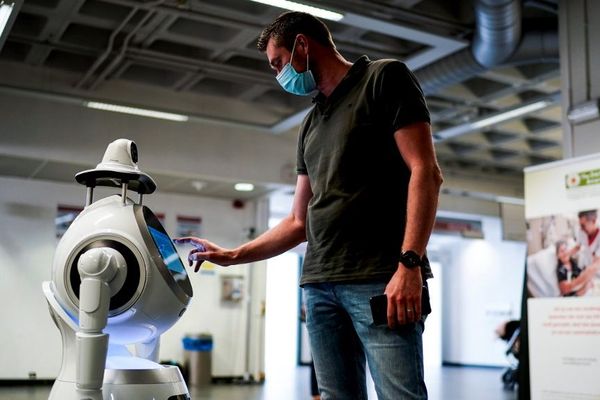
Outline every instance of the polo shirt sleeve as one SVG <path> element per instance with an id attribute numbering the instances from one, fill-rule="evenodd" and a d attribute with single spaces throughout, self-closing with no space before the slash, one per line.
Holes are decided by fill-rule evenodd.
<path id="1" fill-rule="evenodd" d="M 304 144 L 306 136 L 311 124 L 312 118 L 314 111 L 314 106 L 309 113 L 305 116 L 300 126 L 299 130 L 297 146 L 297 150 L 296 171 L 298 175 L 308 175 L 308 170 L 305 162 L 304 155 Z"/>
<path id="2" fill-rule="evenodd" d="M 404 63 L 397 61 L 391 61 L 383 67 L 377 80 L 375 98 L 376 103 L 382 112 L 384 120 L 389 122 L 394 132 L 403 127 L 418 122 L 425 122 L 430 123 L 430 116 L 422 90 L 415 76 Z"/>
<path id="3" fill-rule="evenodd" d="M 297 154 L 296 171 L 298 175 L 308 175 L 308 173 L 304 158 L 304 146 L 303 141 L 304 137 L 303 130 L 301 130 L 299 136 L 298 134 Z"/>

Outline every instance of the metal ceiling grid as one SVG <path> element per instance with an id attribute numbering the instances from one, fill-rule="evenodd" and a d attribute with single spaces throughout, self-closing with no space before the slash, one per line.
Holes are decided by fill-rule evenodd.
<path id="1" fill-rule="evenodd" d="M 442 163 L 452 167 L 456 165 L 456 161 L 461 161 L 460 165 L 476 168 L 488 167 L 485 170 L 520 175 L 525 166 L 556 160 L 562 158 L 561 108 L 557 105 L 539 112 L 452 139 L 447 143 L 437 143 L 438 154 Z M 507 67 L 487 71 L 477 77 L 448 88 L 432 96 L 429 100 L 433 105 L 434 132 L 439 130 L 464 124 L 490 113 L 517 106 L 522 103 L 544 97 L 560 91 L 558 64 L 542 64 L 537 67 Z"/>
<path id="2" fill-rule="evenodd" d="M 0 71 L 18 67 L 26 68 L 31 74 L 60 73 L 65 79 L 51 82 L 53 91 L 63 95 L 92 98 L 101 92 L 104 99 L 118 102 L 120 98 L 110 98 L 112 88 L 127 88 L 128 101 L 155 106 L 160 100 L 148 100 L 149 89 L 178 101 L 169 103 L 168 110 L 202 115 L 204 109 L 194 109 L 192 104 L 220 103 L 223 112 L 209 110 L 216 119 L 231 118 L 231 110 L 243 105 L 245 112 L 236 117 L 243 124 L 253 124 L 259 129 L 278 126 L 271 131 L 288 132 L 299 121 L 311 100 L 286 94 L 278 86 L 264 56 L 254 49 L 258 33 L 282 10 L 245 0 L 171 0 L 153 1 L 131 0 L 25 0 L 0 56 Z M 317 3 L 355 16 L 344 22 L 328 22 L 342 55 L 352 60 L 365 53 L 373 59 L 393 57 L 405 60 L 422 60 L 422 56 L 436 48 L 436 43 L 453 43 L 458 48 L 467 44 L 474 30 L 474 18 L 471 1 L 451 2 L 440 0 L 324 0 Z M 557 106 L 436 144 L 443 167 L 487 174 L 492 172 L 520 177 L 523 166 L 561 158 L 560 108 Z M 558 63 L 541 62 L 525 65 L 504 66 L 487 70 L 472 78 L 429 95 L 434 132 L 465 123 L 519 104 L 560 92 Z M 557 17 L 552 11 L 538 9 L 537 2 L 524 0 L 523 18 L 529 18 L 528 27 L 555 25 Z M 48 89 L 5 74 L 0 84 L 35 89 Z"/>

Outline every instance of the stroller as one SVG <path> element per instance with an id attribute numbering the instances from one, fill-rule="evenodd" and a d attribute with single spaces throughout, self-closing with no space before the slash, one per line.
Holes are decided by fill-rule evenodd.
<path id="1" fill-rule="evenodd" d="M 520 339 L 520 321 L 511 321 L 506 324 L 505 333 L 502 337 L 502 339 L 506 340 L 508 346 L 506 351 L 506 355 L 509 362 L 509 365 L 502 375 L 502 380 L 505 390 L 513 390 L 518 383 L 519 377 L 519 361 Z"/>

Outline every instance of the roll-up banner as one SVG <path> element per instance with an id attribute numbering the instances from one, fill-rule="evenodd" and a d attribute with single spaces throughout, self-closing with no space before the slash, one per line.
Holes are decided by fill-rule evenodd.
<path id="1" fill-rule="evenodd" d="M 527 318 L 529 357 L 530 400 L 600 400 L 600 153 L 528 168 L 525 171 L 525 215 L 527 223 Z"/>

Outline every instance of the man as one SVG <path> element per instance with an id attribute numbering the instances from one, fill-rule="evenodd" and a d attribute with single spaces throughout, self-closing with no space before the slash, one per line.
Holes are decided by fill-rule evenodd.
<path id="1" fill-rule="evenodd" d="M 597 224 L 597 210 L 586 210 L 578 213 L 578 217 L 580 229 L 577 235 L 577 245 L 574 251 L 579 251 L 578 261 L 580 266 L 585 267 L 591 265 L 600 255 L 600 229 Z"/>
<path id="2" fill-rule="evenodd" d="M 307 308 L 307 325 L 322 400 L 366 399 L 365 360 L 369 365 L 379 399 L 427 399 L 427 393 L 423 378 L 421 295 L 424 280 L 432 276 L 424 253 L 434 221 L 439 189 L 442 180 L 435 156 L 429 124 L 429 114 L 421 91 L 414 77 L 404 64 L 394 60 L 370 61 L 365 55 L 353 64 L 344 59 L 336 49 L 328 29 L 323 23 L 309 14 L 289 12 L 280 16 L 262 32 L 257 47 L 265 53 L 278 81 L 286 91 L 300 95 L 316 94 L 314 107 L 301 125 L 298 146 L 297 181 L 292 211 L 282 222 L 257 238 L 234 249 L 225 249 L 201 238 L 180 238 L 178 243 L 192 243 L 197 247 L 189 253 L 190 264 L 195 261 L 197 271 L 204 260 L 225 266 L 256 261 L 280 254 L 304 241 L 308 241 L 301 281 Z M 388 299 L 387 308 L 388 326 L 374 326 L 369 305 L 370 297 L 386 292 Z"/>

